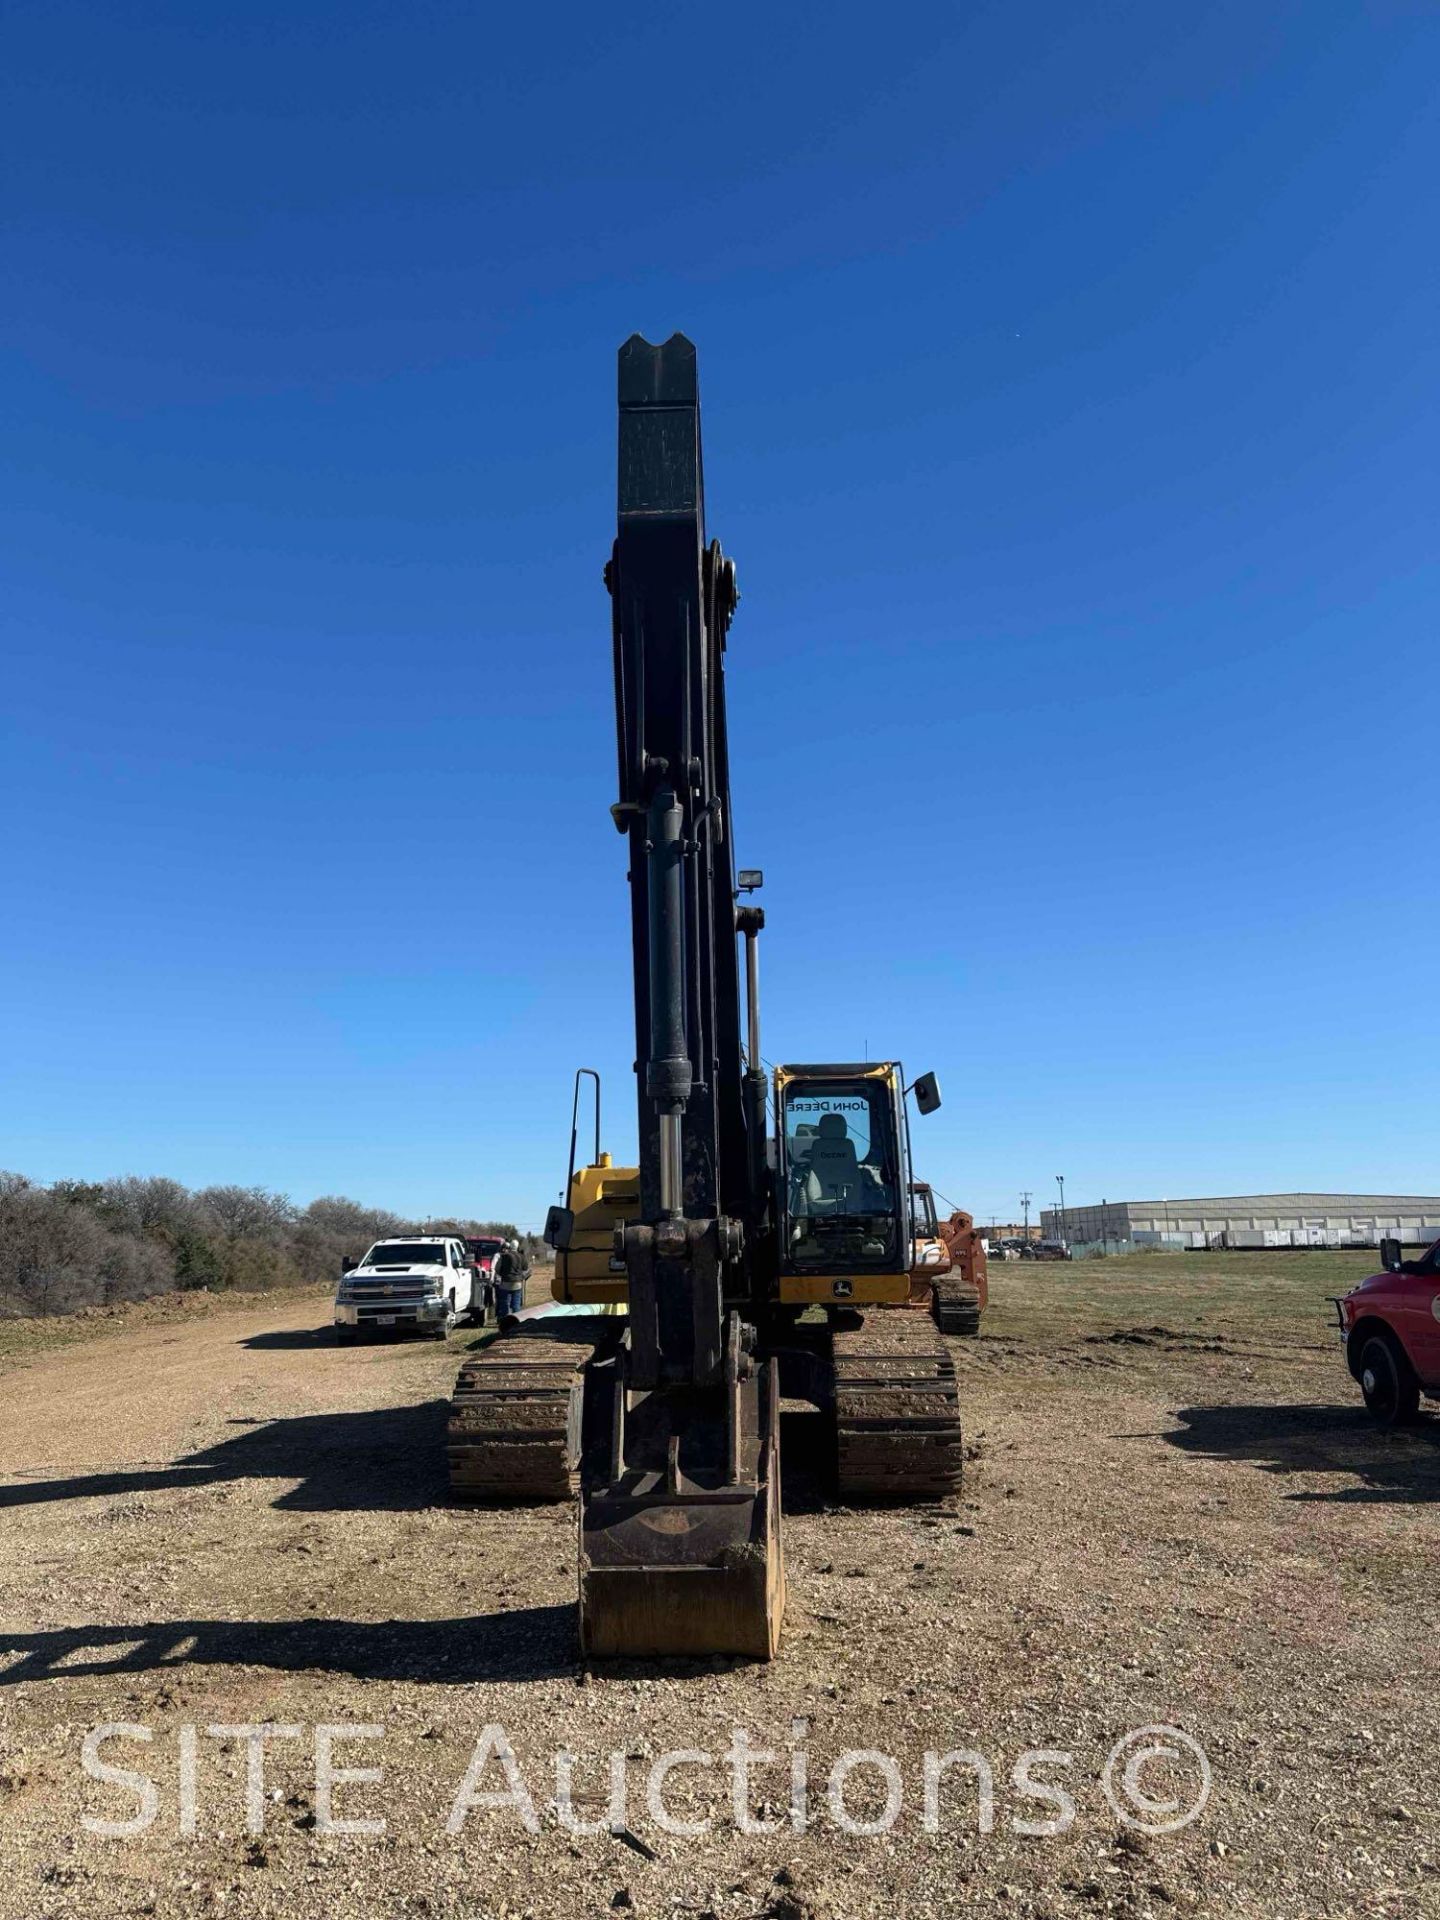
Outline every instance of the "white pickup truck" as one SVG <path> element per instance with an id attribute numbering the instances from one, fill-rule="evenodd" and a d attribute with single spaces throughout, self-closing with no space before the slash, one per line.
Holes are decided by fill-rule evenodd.
<path id="1" fill-rule="evenodd" d="M 346 1261 L 334 1304 L 335 1337 L 345 1341 L 368 1329 L 425 1331 L 442 1340 L 459 1323 L 485 1324 L 491 1303 L 488 1285 L 477 1278 L 474 1264 L 462 1238 L 414 1234 L 375 1242 L 360 1262 Z"/>

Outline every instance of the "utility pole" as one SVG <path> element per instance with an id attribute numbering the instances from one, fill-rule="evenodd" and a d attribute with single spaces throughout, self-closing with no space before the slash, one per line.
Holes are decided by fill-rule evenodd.
<path id="1" fill-rule="evenodd" d="M 1056 1176 L 1059 1192 L 1059 1211 L 1060 1238 L 1063 1243 L 1066 1238 L 1065 1204 L 1064 1193 L 1064 1176 Z"/>
<path id="2" fill-rule="evenodd" d="M 1028 1211 L 1032 1196 L 1031 1191 L 1022 1191 L 1021 1196 L 1024 1222 L 1023 1231 L 1023 1238 L 1027 1245 L 1029 1240 L 1028 1223 Z"/>

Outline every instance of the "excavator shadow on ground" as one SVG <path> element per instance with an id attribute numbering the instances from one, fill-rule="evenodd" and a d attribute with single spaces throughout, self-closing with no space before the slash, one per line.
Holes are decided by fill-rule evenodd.
<path id="1" fill-rule="evenodd" d="M 573 1605 L 515 1609 L 448 1619 L 365 1621 L 311 1618 L 276 1621 L 233 1621 L 190 1619 L 62 1628 L 30 1633 L 0 1632 L 0 1688 L 46 1679 L 145 1673 L 174 1673 L 212 1665 L 262 1667 L 283 1672 L 339 1673 L 360 1678 L 455 1685 L 489 1681 L 527 1682 L 575 1672 L 577 1657 Z"/>
<path id="2" fill-rule="evenodd" d="M 446 1502 L 445 1443 L 447 1401 L 437 1399 L 410 1406 L 310 1415 L 271 1421 L 231 1420 L 234 1436 L 165 1464 L 141 1464 L 61 1477 L 21 1466 L 0 1483 L 0 1509 L 65 1500 L 180 1490 L 222 1482 L 254 1478 L 292 1480 L 299 1483 L 277 1494 L 273 1504 L 280 1509 L 306 1511 L 414 1511 Z"/>
<path id="3" fill-rule="evenodd" d="M 233 1419 L 234 1436 L 165 1464 L 138 1463 L 108 1471 L 54 1476 L 41 1467 L 12 1469 L 0 1485 L 0 1510 L 55 1502 L 175 1491 L 242 1479 L 278 1479 L 298 1482 L 275 1496 L 274 1507 L 288 1511 L 414 1511 L 451 1504 L 446 1483 L 447 1401 L 436 1399 L 413 1405 L 354 1412 L 325 1413 L 264 1422 Z M 827 1441 L 824 1416 L 808 1411 L 786 1412 L 781 1419 L 784 1510 L 796 1513 L 818 1511 L 827 1501 L 827 1487 L 822 1462 Z M 485 1508 L 459 1507 L 483 1527 Z"/>
<path id="4" fill-rule="evenodd" d="M 42 1679 L 173 1671 L 209 1665 L 259 1666 L 286 1672 L 321 1672 L 439 1684 L 539 1680 L 575 1672 L 579 1657 L 574 1604 L 507 1609 L 451 1619 L 364 1621 L 317 1618 L 270 1621 L 187 1619 L 59 1628 L 28 1633 L 0 1632 L 0 1687 Z M 12 1483 L 0 1488 L 0 1506 L 161 1491 L 247 1477 L 305 1475 L 300 1486 L 276 1499 L 275 1506 L 301 1510 L 412 1509 L 446 1501 L 443 1472 L 444 1401 L 410 1408 L 309 1417 L 263 1424 L 167 1467 Z M 826 1429 L 822 1415 L 803 1410 L 782 1416 L 792 1464 L 785 1469 L 785 1506 L 791 1512 L 819 1511 L 827 1496 L 821 1461 Z M 600 1672 L 681 1674 L 705 1668 L 705 1660 L 597 1662 Z M 433 1468 L 417 1482 L 416 1461 L 429 1459 Z M 485 1512 L 463 1509 L 481 1527 Z"/>
<path id="5" fill-rule="evenodd" d="M 1178 1449 L 1211 1459 L 1251 1462 L 1270 1474 L 1343 1475 L 1359 1479 L 1360 1485 L 1300 1488 L 1282 1496 L 1290 1501 L 1323 1504 L 1422 1504 L 1440 1500 L 1440 1419 L 1423 1414 L 1414 1424 L 1381 1431 L 1363 1408 L 1330 1405 L 1242 1404 L 1185 1407 L 1176 1411 L 1186 1426 L 1163 1436 Z"/>

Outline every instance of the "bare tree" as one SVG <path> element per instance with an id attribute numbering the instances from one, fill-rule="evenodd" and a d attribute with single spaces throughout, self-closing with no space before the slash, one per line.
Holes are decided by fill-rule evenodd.
<path id="1" fill-rule="evenodd" d="M 124 1176 L 102 1182 L 100 1212 L 113 1224 L 135 1233 L 175 1233 L 195 1221 L 197 1200 L 180 1182 L 161 1176 L 148 1177 Z"/>
<path id="2" fill-rule="evenodd" d="M 271 1288 L 334 1278 L 345 1255 L 359 1255 L 373 1240 L 414 1228 L 402 1216 L 337 1195 L 323 1196 L 299 1212 L 287 1196 L 258 1186 L 216 1185 L 195 1194 L 170 1178 L 125 1176 L 99 1181 L 63 1180 L 46 1189 L 17 1173 L 0 1171 L 0 1315 L 58 1314 L 94 1304 L 125 1301 L 176 1288 Z M 430 1222 L 427 1230 L 516 1237 L 513 1223 L 461 1222 L 458 1217 L 441 1228 Z"/>
<path id="3" fill-rule="evenodd" d="M 371 1240 L 404 1230 L 407 1224 L 400 1216 L 383 1208 L 371 1207 L 343 1196 L 323 1196 L 312 1201 L 301 1216 L 301 1224 L 311 1226 L 323 1233 Z"/>
<path id="4" fill-rule="evenodd" d="M 408 1223 L 385 1209 L 370 1207 L 343 1196 L 324 1196 L 313 1201 L 300 1217 L 292 1236 L 294 1256 L 306 1281 L 332 1280 L 345 1256 L 359 1257 L 373 1241 L 403 1230 Z"/>
<path id="5" fill-rule="evenodd" d="M 296 1210 L 288 1196 L 274 1193 L 259 1186 L 222 1185 L 206 1188 L 194 1196 L 199 1208 L 212 1219 L 231 1240 L 262 1238 L 290 1225 L 296 1220 Z"/>
<path id="6" fill-rule="evenodd" d="M 16 1303 L 18 1310 L 47 1315 L 168 1289 L 174 1282 L 174 1265 L 166 1250 L 158 1244 L 111 1231 L 89 1208 L 72 1203 L 66 1196 L 20 1183 L 0 1192 L 0 1295 Z"/>

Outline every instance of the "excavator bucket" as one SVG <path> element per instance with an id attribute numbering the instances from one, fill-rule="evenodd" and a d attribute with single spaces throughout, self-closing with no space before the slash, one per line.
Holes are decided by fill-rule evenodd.
<path id="1" fill-rule="evenodd" d="M 591 1375 L 592 1390 L 605 1397 L 610 1433 L 581 1481 L 580 1618 L 582 1648 L 595 1657 L 699 1657 L 722 1654 L 768 1659 L 777 1651 L 785 1594 L 781 1540 L 778 1450 L 778 1372 L 770 1363 L 730 1386 L 699 1391 L 691 1387 L 631 1391 L 625 1383 L 625 1355 Z"/>

